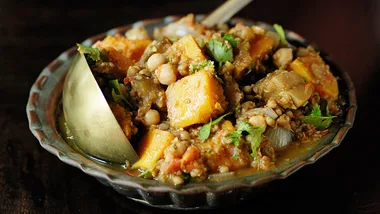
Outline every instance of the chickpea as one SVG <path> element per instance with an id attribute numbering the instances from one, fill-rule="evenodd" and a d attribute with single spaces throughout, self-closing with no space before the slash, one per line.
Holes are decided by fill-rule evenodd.
<path id="1" fill-rule="evenodd" d="M 260 115 L 254 115 L 256 116 L 252 116 L 249 120 L 249 123 L 254 127 L 258 127 L 263 126 L 264 128 L 263 130 L 265 131 L 267 124 L 265 119 L 264 116 Z"/>
<path id="2" fill-rule="evenodd" d="M 292 111 L 287 111 L 286 114 L 289 118 L 293 118 L 293 114 Z"/>
<path id="3" fill-rule="evenodd" d="M 265 119 L 267 124 L 272 127 L 275 125 L 275 121 L 272 117 L 266 116 Z"/>
<path id="4" fill-rule="evenodd" d="M 290 48 L 281 48 L 277 50 L 273 56 L 273 63 L 279 68 L 283 68 L 292 61 L 293 57 L 292 49 Z"/>
<path id="5" fill-rule="evenodd" d="M 277 120 L 277 125 L 282 127 L 285 128 L 290 128 L 290 118 L 285 114 L 283 115 L 281 115 Z"/>
<path id="6" fill-rule="evenodd" d="M 170 126 L 169 124 L 164 122 L 164 123 L 159 124 L 158 128 L 159 126 L 159 129 L 163 130 L 167 130 L 171 127 Z"/>
<path id="7" fill-rule="evenodd" d="M 277 107 L 277 102 L 273 99 L 275 98 L 270 97 L 272 98 L 269 98 L 266 105 L 267 105 L 267 107 L 274 109 Z"/>
<path id="8" fill-rule="evenodd" d="M 144 124 L 147 126 L 156 125 L 160 123 L 160 115 L 158 111 L 153 109 L 151 109 L 145 114 L 144 119 Z"/>
<path id="9" fill-rule="evenodd" d="M 180 134 L 179 138 L 182 140 L 190 140 L 190 136 L 189 132 L 188 132 L 184 130 L 180 132 Z"/>
<path id="10" fill-rule="evenodd" d="M 159 53 L 154 53 L 156 54 L 151 55 L 147 61 L 147 68 L 151 71 L 153 71 L 157 69 L 158 67 L 166 62 L 166 59 L 164 55 Z"/>
<path id="11" fill-rule="evenodd" d="M 251 94 L 252 90 L 251 86 L 249 85 L 243 87 L 243 92 L 246 94 Z"/>
<path id="12" fill-rule="evenodd" d="M 277 115 L 280 116 L 281 116 L 283 112 L 282 111 L 278 106 L 276 109 L 274 109 Z"/>
<path id="13" fill-rule="evenodd" d="M 157 68 L 155 72 L 158 79 L 161 84 L 165 85 L 169 85 L 172 83 L 176 82 L 177 78 L 176 73 L 172 65 L 168 64 L 162 64 Z"/>

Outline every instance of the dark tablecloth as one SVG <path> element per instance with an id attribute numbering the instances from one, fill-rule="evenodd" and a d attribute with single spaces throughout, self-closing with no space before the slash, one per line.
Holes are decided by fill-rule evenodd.
<path id="1" fill-rule="evenodd" d="M 31 86 L 43 68 L 63 51 L 88 37 L 105 31 L 114 27 L 132 23 L 141 19 L 161 17 L 169 15 L 184 15 L 191 12 L 205 14 L 224 1 L 218 0 L 203 1 L 199 0 L 189 0 L 179 1 L 171 0 L 149 2 L 145 0 L 119 1 L 47 1 L 24 1 L 2 0 L 0 4 L 0 170 L 0 213 L 155 213 L 163 210 L 148 207 L 128 199 L 79 170 L 63 163 L 55 156 L 43 149 L 29 130 L 26 114 L 26 104 Z M 379 146 L 377 124 L 379 117 L 377 93 L 380 89 L 379 72 L 380 65 L 378 59 L 380 36 L 379 1 L 329 0 L 312 1 L 290 0 L 274 1 L 256 0 L 240 12 L 237 16 L 274 23 L 279 23 L 288 29 L 294 30 L 315 43 L 332 56 L 339 66 L 348 72 L 355 83 L 359 107 L 354 127 L 349 132 L 341 145 L 312 165 L 306 166 L 285 180 L 271 182 L 266 191 L 259 197 L 228 209 L 203 211 L 200 213 L 219 213 L 223 211 L 233 212 L 266 213 L 380 213 Z"/>

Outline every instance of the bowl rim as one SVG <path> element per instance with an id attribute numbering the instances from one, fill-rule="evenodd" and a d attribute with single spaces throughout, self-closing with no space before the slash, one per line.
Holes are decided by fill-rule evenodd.
<path id="1" fill-rule="evenodd" d="M 173 185 L 160 182 L 126 175 L 125 177 L 121 178 L 110 173 L 97 163 L 92 164 L 93 160 L 83 160 L 79 161 L 71 156 L 76 152 L 76 159 L 79 153 L 69 148 L 65 151 L 50 142 L 58 142 L 68 145 L 58 133 L 55 123 L 54 114 L 57 100 L 52 100 L 52 102 L 43 103 L 39 102 L 39 97 L 43 96 L 44 90 L 57 90 L 55 89 L 46 89 L 45 84 L 50 78 L 54 78 L 54 70 L 59 69 L 62 64 L 68 61 L 75 56 L 76 50 L 75 46 L 63 52 L 55 59 L 44 68 L 30 89 L 30 93 L 26 107 L 26 111 L 30 130 L 37 139 L 42 147 L 59 158 L 63 162 L 80 169 L 87 174 L 106 181 L 112 186 L 120 185 L 125 187 L 141 189 L 148 192 L 170 192 L 186 194 L 205 192 L 214 192 L 228 191 L 233 189 L 246 187 L 250 188 L 279 179 L 283 179 L 305 166 L 313 163 L 339 145 L 353 125 L 357 109 L 357 104 L 354 85 L 347 72 L 343 71 L 332 61 L 327 54 L 325 58 L 340 71 L 339 72 L 347 88 L 348 103 L 347 112 L 344 124 L 340 128 L 330 143 L 325 145 L 313 155 L 301 161 L 282 171 L 276 172 L 270 171 L 258 179 L 250 179 L 251 175 L 245 176 L 240 179 L 231 179 L 226 181 L 195 184 L 177 185 Z M 117 27 L 91 37 L 82 42 L 83 45 L 91 45 L 96 41 L 108 35 L 124 32 L 130 28 L 136 26 L 144 26 L 152 24 L 168 24 L 184 16 L 168 16 L 161 18 L 146 19 L 127 25 Z M 230 20 L 235 23 L 242 22 L 246 22 L 271 28 L 271 25 L 265 22 L 257 21 L 239 17 L 235 17 Z M 305 39 L 295 32 L 285 29 L 287 38 L 298 40 L 306 44 L 311 44 Z M 43 115 L 39 110 L 49 111 L 54 115 Z M 55 98 L 59 97 L 59 92 L 50 91 Z M 202 19 L 205 15 L 197 14 L 196 19 Z M 231 182 L 234 180 L 238 180 L 238 182 Z"/>

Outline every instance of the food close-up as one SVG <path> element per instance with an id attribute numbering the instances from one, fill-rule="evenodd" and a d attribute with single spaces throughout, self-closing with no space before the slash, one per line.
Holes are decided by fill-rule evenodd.
<path id="1" fill-rule="evenodd" d="M 293 160 L 300 153 L 309 149 L 329 133 L 330 127 L 345 119 L 347 99 L 340 94 L 339 79 L 321 56 L 319 50 L 312 46 L 302 46 L 287 39 L 285 29 L 279 24 L 274 24 L 271 29 L 256 25 L 247 25 L 238 22 L 233 24 L 226 23 L 208 27 L 197 21 L 192 13 L 174 22 L 155 28 L 151 35 L 143 26 L 135 26 L 122 33 L 107 36 L 98 40 L 91 45 L 77 44 L 78 55 L 84 56 L 91 71 L 114 116 L 125 136 L 131 144 L 138 157 L 136 161 L 127 160 L 119 164 L 126 175 L 177 185 L 182 185 L 190 183 L 220 181 L 239 176 L 243 176 L 276 170 L 277 166 Z M 67 127 L 62 110 L 59 119 L 62 137 L 75 143 L 76 139 Z M 111 162 L 88 152 L 87 154 L 106 162 Z"/>

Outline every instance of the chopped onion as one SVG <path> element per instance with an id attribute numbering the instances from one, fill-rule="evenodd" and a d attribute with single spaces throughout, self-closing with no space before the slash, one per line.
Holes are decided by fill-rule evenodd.
<path id="1" fill-rule="evenodd" d="M 274 118 L 272 119 L 276 119 L 278 116 L 274 110 L 271 108 L 267 107 L 263 109 L 263 111 L 265 115 Z"/>
<path id="2" fill-rule="evenodd" d="M 261 115 L 263 111 L 263 108 L 254 108 L 250 110 L 249 110 L 252 115 Z"/>
<path id="3" fill-rule="evenodd" d="M 276 151 L 285 148 L 292 140 L 293 135 L 291 131 L 291 130 L 276 126 L 278 127 L 272 128 L 268 128 L 265 134 L 270 140 L 271 145 Z"/>

